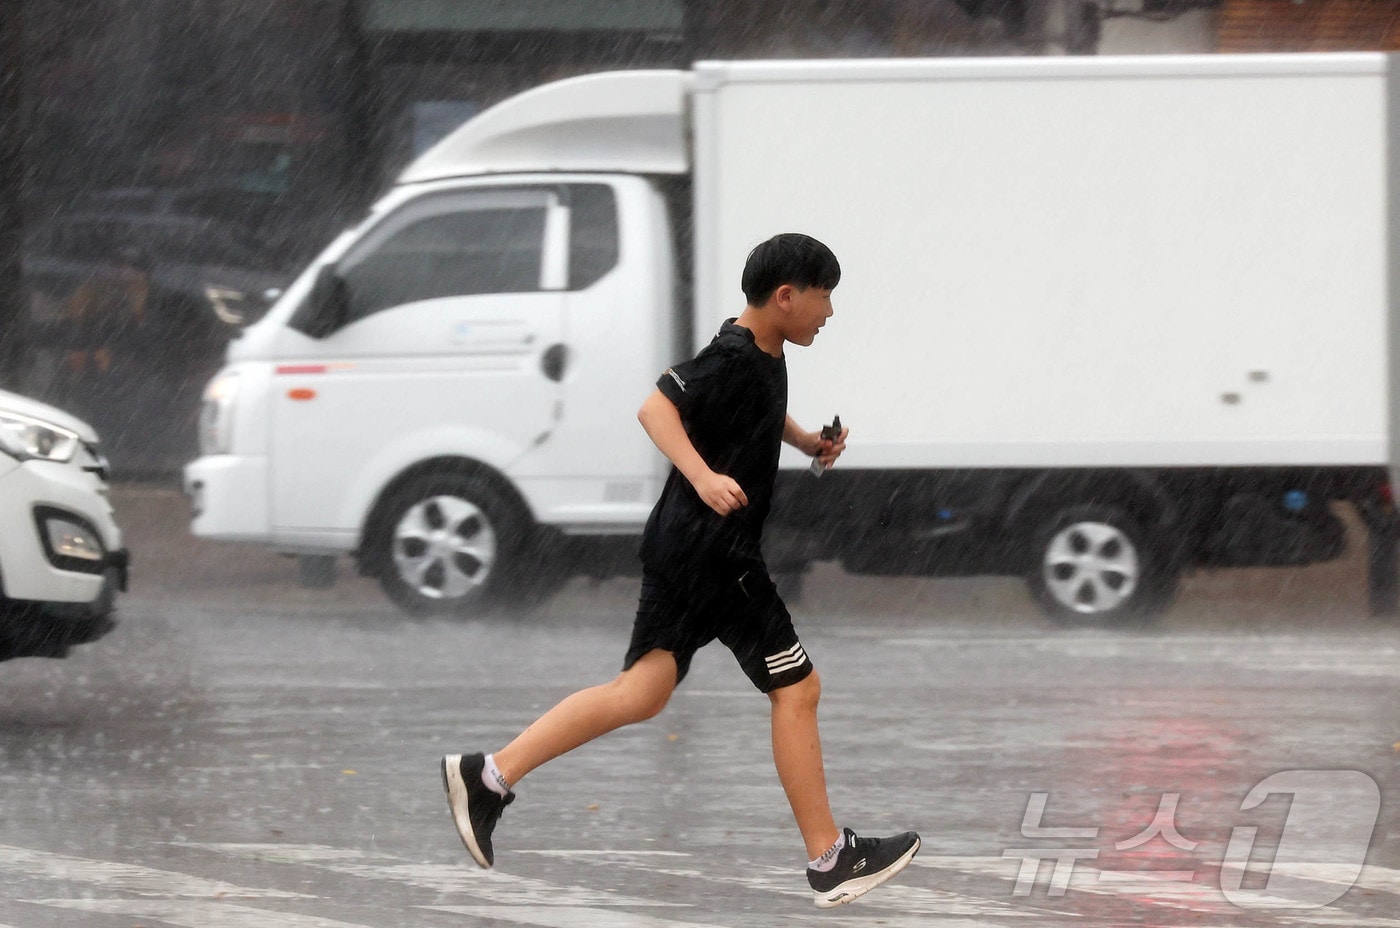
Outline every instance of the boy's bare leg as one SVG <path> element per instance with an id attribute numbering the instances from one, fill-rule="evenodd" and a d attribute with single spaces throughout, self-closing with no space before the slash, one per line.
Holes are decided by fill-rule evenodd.
<path id="1" fill-rule="evenodd" d="M 820 695 L 820 679 L 814 672 L 798 683 L 770 692 L 773 752 L 776 769 L 804 841 L 809 859 L 815 859 L 835 844 L 840 834 L 833 819 L 828 800 L 817 718 L 817 707 Z"/>
<path id="2" fill-rule="evenodd" d="M 494 754 L 494 760 L 502 776 L 513 785 L 535 768 L 612 730 L 653 717 L 665 706 L 676 686 L 677 666 L 673 655 L 668 651 L 652 650 L 610 682 L 575 692 L 548 711 L 507 746 Z"/>

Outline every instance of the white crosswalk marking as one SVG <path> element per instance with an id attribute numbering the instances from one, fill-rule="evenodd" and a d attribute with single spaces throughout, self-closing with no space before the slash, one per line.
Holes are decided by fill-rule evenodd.
<path id="1" fill-rule="evenodd" d="M 688 852 L 656 850 L 643 850 L 637 851 L 586 849 L 554 850 L 527 850 L 513 850 L 514 854 L 572 859 L 601 858 L 641 861 L 669 858 L 688 858 L 692 856 Z"/>
<path id="2" fill-rule="evenodd" d="M 378 880 L 385 880 L 444 893 L 463 893 L 491 902 L 509 904 L 527 900 L 533 904 L 557 906 L 629 906 L 670 907 L 684 904 L 599 891 L 579 886 L 561 885 L 496 870 L 481 870 L 467 861 L 457 865 L 409 864 L 360 852 L 313 845 L 259 845 L 192 844 L 183 846 L 198 847 L 255 859 L 286 859 L 336 873 Z"/>
<path id="3" fill-rule="evenodd" d="M 1275 862 L 1270 868 L 1271 872 L 1297 879 L 1311 879 L 1326 882 L 1336 882 L 1349 880 L 1351 867 L 1345 864 L 1303 863 Z M 1400 870 L 1372 865 L 1363 865 L 1360 874 L 1355 881 L 1355 885 L 1362 889 L 1400 894 Z M 1251 873 L 1257 868 L 1251 867 Z"/>
<path id="4" fill-rule="evenodd" d="M 1213 867 L 1202 867 L 1195 880 L 1179 882 L 1162 878 L 1161 874 L 1088 870 L 1081 880 L 1078 873 L 1070 883 L 1072 889 L 1142 898 L 1203 911 L 1238 910 L 1237 906 L 1224 896 Z M 1283 891 L 1267 895 L 1261 893 L 1251 897 L 1251 909 L 1303 910 L 1321 914 L 1325 912 L 1337 914 L 1329 908 L 1318 909 L 1289 896 L 1288 887 L 1300 880 L 1355 887 L 1365 890 L 1400 893 L 1400 871 L 1382 867 L 1364 866 L 1359 877 L 1353 880 L 1353 869 L 1348 865 L 1275 862 L 1267 868 L 1251 868 L 1251 872 L 1258 872 L 1261 883 L 1273 877 L 1283 886 Z M 1311 924 L 1323 923 L 1304 919 Z"/>
<path id="5" fill-rule="evenodd" d="M 289 899 L 312 898 L 298 893 L 267 889 L 249 888 L 174 872 L 116 862 L 102 861 L 36 851 L 19 847 L 0 845 L 0 870 L 46 880 L 77 882 L 101 888 L 169 898 L 176 897 L 212 898 L 221 897 Z"/>
<path id="6" fill-rule="evenodd" d="M 183 928 L 290 928 L 366 928 L 366 926 L 314 916 L 264 910 L 226 902 L 144 899 L 51 899 L 32 902 L 64 909 L 157 920 Z"/>
<path id="7" fill-rule="evenodd" d="M 862 906 L 897 910 L 904 914 L 947 917 L 965 916 L 1021 918 L 1037 914 L 1007 900 L 977 899 L 949 891 L 896 884 L 887 885 L 861 901 Z M 726 884 L 743 886 L 757 891 L 801 899 L 810 904 L 811 893 L 801 872 L 792 868 L 763 867 L 742 875 L 729 873 L 722 878 Z M 612 852 L 594 854 L 574 851 L 534 851 L 538 854 L 573 857 L 579 862 L 612 867 L 621 865 L 660 876 L 714 879 L 713 872 L 707 875 L 698 869 L 654 864 L 649 853 L 645 856 Z M 687 854 L 669 852 L 669 856 L 687 858 Z"/>
<path id="8" fill-rule="evenodd" d="M 261 872 L 279 883 L 300 879 L 319 888 L 320 896 L 243 886 L 177 872 L 0 845 L 0 886 L 10 874 L 34 879 L 31 899 L 10 894 L 9 902 L 70 913 L 41 919 L 40 925 L 108 926 L 114 918 L 178 928 L 386 928 L 390 925 L 488 922 L 532 928 L 737 928 L 772 918 L 773 910 L 795 919 L 810 913 L 810 896 L 800 875 L 787 868 L 736 863 L 718 873 L 697 855 L 678 851 L 533 850 L 516 853 L 552 861 L 549 872 L 578 873 L 579 886 L 457 864 L 420 863 L 357 849 L 319 845 L 178 843 L 166 845 L 160 859 L 205 853 L 239 861 L 239 872 Z M 915 858 L 912 872 L 842 912 L 842 924 L 857 928 L 1021 928 L 1041 924 L 1096 924 L 1093 912 L 1106 905 L 1154 906 L 1160 926 L 1195 924 L 1205 915 L 1229 924 L 1266 924 L 1293 928 L 1400 928 L 1400 919 L 1350 912 L 1346 903 L 1305 910 L 1270 887 L 1272 905 L 1247 911 L 1231 904 L 1221 891 L 1218 866 L 1200 860 L 1188 880 L 1152 871 L 1117 871 L 1076 863 L 1063 896 L 1048 896 L 1048 873 L 1041 872 L 1030 897 L 1013 895 L 1021 861 L 997 856 L 926 856 Z M 710 892 L 770 899 L 770 916 L 726 910 L 725 916 L 703 909 L 683 887 L 702 882 Z M 352 922 L 308 913 L 344 903 L 346 886 L 336 875 L 363 881 L 382 907 L 353 910 Z M 1367 865 L 1355 885 L 1369 896 L 1400 897 L 1400 871 Z M 1277 864 L 1290 879 L 1343 884 L 1351 868 L 1318 864 Z M 670 887 L 658 899 L 607 891 L 613 885 L 644 894 L 660 883 Z M 36 928 L 13 910 L 2 907 L 5 928 Z M 1085 911 L 1085 900 L 1096 897 L 1107 901 Z M 608 874 L 604 884 L 587 879 Z"/>
<path id="9" fill-rule="evenodd" d="M 724 928 L 715 924 L 673 920 L 644 915 L 584 908 L 529 905 L 493 906 L 430 906 L 430 910 L 546 928 Z"/>
<path id="10" fill-rule="evenodd" d="M 1400 928 L 1400 919 L 1368 916 L 1356 916 L 1345 913 L 1323 914 L 1310 912 L 1300 916 L 1284 915 L 1278 920 L 1282 923 L 1297 925 L 1301 928 L 1322 928 L 1322 926 L 1338 926 L 1338 928 Z"/>
<path id="11" fill-rule="evenodd" d="M 1104 871 L 1080 862 L 1073 866 L 1064 895 L 1049 899 L 1054 905 L 1078 893 L 1129 897 L 1171 907 L 1204 912 L 1234 911 L 1217 885 L 1212 885 L 1199 876 L 1191 880 L 1182 880 L 1148 872 Z M 1009 858 L 995 857 L 938 857 L 916 858 L 914 863 L 920 866 L 997 876 L 1014 885 L 1018 877 L 1021 860 L 1014 856 Z M 1029 904 L 1034 906 L 1039 899 L 1048 897 L 1052 861 L 1042 865 L 1037 880 L 1031 889 Z"/>
<path id="12" fill-rule="evenodd" d="M 1119 871 L 1103 870 L 1081 863 L 1074 867 L 1066 894 L 1084 893 L 1127 897 L 1176 908 L 1201 912 L 1241 911 L 1226 898 L 1215 875 L 1216 867 L 1203 863 L 1197 871 L 1179 875 L 1148 871 Z M 915 857 L 916 866 L 998 876 L 1010 882 L 1016 879 L 1020 864 L 1017 858 L 983 857 Z M 1285 877 L 1341 884 L 1350 882 L 1350 867 L 1342 865 L 1275 863 L 1270 869 Z M 1354 884 L 1358 889 L 1400 894 L 1400 870 L 1366 864 Z M 1324 910 L 1314 910 L 1300 922 L 1306 924 L 1372 925 L 1375 919 L 1357 919 L 1329 907 Z M 1299 902 L 1284 895 L 1265 896 L 1261 894 L 1252 900 L 1260 909 L 1299 910 Z M 1049 876 L 1042 870 L 1031 897 L 1047 892 Z M 893 897 L 904 887 L 894 886 L 881 889 L 881 894 Z M 1400 928 L 1400 920 L 1382 920 L 1394 923 L 1376 928 Z M 1269 873 L 1260 869 L 1261 882 Z"/>
<path id="13" fill-rule="evenodd" d="M 1018 918 L 1033 915 L 1008 901 L 973 898 L 950 891 L 905 885 L 894 881 L 879 888 L 878 892 L 862 898 L 860 904 L 862 908 L 877 908 L 915 915 L 947 917 L 965 916 Z M 800 899 L 807 905 L 811 905 L 812 893 L 805 883 L 805 874 L 786 869 L 762 868 L 748 875 L 727 875 L 724 881 L 764 893 L 785 895 Z"/>

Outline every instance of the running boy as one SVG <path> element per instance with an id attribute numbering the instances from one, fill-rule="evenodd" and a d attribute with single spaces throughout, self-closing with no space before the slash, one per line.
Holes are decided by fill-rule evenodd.
<path id="1" fill-rule="evenodd" d="M 642 426 L 674 466 L 645 529 L 641 551 L 644 571 L 639 606 L 623 671 L 612 682 L 573 693 L 495 754 L 448 755 L 441 765 L 453 819 L 465 846 L 483 869 L 493 866 L 492 833 L 503 808 L 516 798 L 510 787 L 542 764 L 616 728 L 656 716 L 688 671 L 694 652 L 716 638 L 728 647 L 755 686 L 770 697 L 774 764 L 811 859 L 806 872 L 817 906 L 829 907 L 852 901 L 903 870 L 921 846 L 912 831 L 889 838 L 866 838 L 836 826 L 828 802 L 816 712 L 821 685 L 764 565 L 759 542 L 770 505 L 782 441 L 829 466 L 845 450 L 846 429 L 833 442 L 803 429 L 788 415 L 784 343 L 809 346 L 832 313 L 831 292 L 840 279 L 839 263 L 825 244 L 793 232 L 761 243 L 749 255 L 741 282 L 748 303 L 695 358 L 665 371 L 637 414 Z"/>

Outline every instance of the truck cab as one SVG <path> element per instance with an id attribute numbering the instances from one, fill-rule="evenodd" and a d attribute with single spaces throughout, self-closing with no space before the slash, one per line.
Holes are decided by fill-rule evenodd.
<path id="1" fill-rule="evenodd" d="M 674 176 L 688 169 L 679 134 L 681 76 L 654 75 L 619 75 L 569 102 L 550 98 L 534 113 L 485 114 L 414 166 L 358 227 L 341 236 L 308 268 L 267 315 L 231 345 L 227 366 L 206 389 L 200 458 L 186 469 L 197 535 L 263 542 L 306 558 L 355 553 L 363 570 L 379 577 L 394 601 L 414 612 L 449 611 L 501 591 L 537 571 L 544 537 L 638 533 L 664 477 L 663 463 L 640 428 L 617 430 L 617 423 L 631 421 L 650 381 L 680 352 L 684 328 L 672 307 L 679 281 L 671 246 Z M 675 125 L 670 159 L 658 159 L 655 146 L 605 129 L 609 120 L 642 121 L 660 105 Z M 541 158 L 541 124 L 559 136 L 560 159 Z M 498 154 L 517 135 L 533 139 L 526 159 Z M 598 150 L 582 148 L 566 126 L 598 132 Z M 579 98 L 605 105 L 613 114 L 581 111 Z M 580 170 L 528 171 L 568 159 Z M 631 101 L 628 88 L 645 88 Z"/>

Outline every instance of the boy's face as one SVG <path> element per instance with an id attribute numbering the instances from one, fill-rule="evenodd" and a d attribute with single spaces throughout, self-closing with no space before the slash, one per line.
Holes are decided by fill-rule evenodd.
<path id="1" fill-rule="evenodd" d="M 833 314 L 832 290 L 813 286 L 804 290 L 791 285 L 783 285 L 776 294 L 781 312 L 783 335 L 786 341 L 803 346 L 811 346 L 820 329 Z"/>

